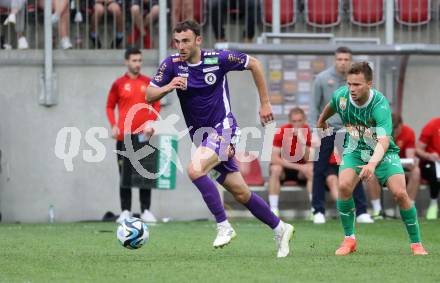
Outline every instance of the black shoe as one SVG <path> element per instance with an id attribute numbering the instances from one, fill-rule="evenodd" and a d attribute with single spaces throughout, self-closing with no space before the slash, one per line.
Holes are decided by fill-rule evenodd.
<path id="1" fill-rule="evenodd" d="M 89 45 L 91 49 L 101 49 L 102 47 L 102 45 L 100 41 L 99 37 L 94 37 L 91 35 L 89 35 L 90 43 Z"/>
<path id="2" fill-rule="evenodd" d="M 124 37 L 123 39 L 123 37 L 119 38 L 116 37 L 115 40 L 112 41 L 111 45 L 111 49 L 121 49 Z"/>

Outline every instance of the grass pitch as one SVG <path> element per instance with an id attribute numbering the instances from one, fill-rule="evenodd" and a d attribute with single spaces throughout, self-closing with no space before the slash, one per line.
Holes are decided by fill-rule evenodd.
<path id="1" fill-rule="evenodd" d="M 238 236 L 229 246 L 215 251 L 211 245 L 215 235 L 215 224 L 211 222 L 175 222 L 150 226 L 150 241 L 140 250 L 129 250 L 119 246 L 115 234 L 117 226 L 113 223 L 83 223 L 44 225 L 0 224 L 0 282 L 220 282 L 435 282 L 439 282 L 440 221 L 421 222 L 423 243 L 431 254 L 425 257 L 415 257 L 411 255 L 407 238 L 403 224 L 397 220 L 386 220 L 373 224 L 357 225 L 358 252 L 348 257 L 335 257 L 334 252 L 342 238 L 342 229 L 338 221 L 331 221 L 324 225 L 314 225 L 309 222 L 295 222 L 296 234 L 293 244 L 293 253 L 284 259 L 277 259 L 272 231 L 257 221 L 232 221 Z"/>

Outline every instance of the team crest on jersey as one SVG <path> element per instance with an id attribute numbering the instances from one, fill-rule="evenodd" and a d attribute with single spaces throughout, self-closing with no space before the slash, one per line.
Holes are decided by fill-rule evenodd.
<path id="1" fill-rule="evenodd" d="M 339 107 L 344 111 L 346 109 L 347 105 L 347 99 L 343 97 L 340 97 L 339 103 Z"/>
<path id="2" fill-rule="evenodd" d="M 205 82 L 209 85 L 213 85 L 216 82 L 217 78 L 215 74 L 213 73 L 207 73 L 204 78 Z"/>

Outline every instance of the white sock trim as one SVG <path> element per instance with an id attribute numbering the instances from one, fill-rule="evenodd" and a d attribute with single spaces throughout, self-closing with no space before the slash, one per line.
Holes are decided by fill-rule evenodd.
<path id="1" fill-rule="evenodd" d="M 273 230 L 276 235 L 278 235 L 282 234 L 282 233 L 284 230 L 284 222 L 280 220 L 279 224 L 273 229 Z"/>
<path id="2" fill-rule="evenodd" d="M 371 200 L 371 202 L 374 212 L 380 212 L 382 209 L 380 199 L 374 199 L 376 200 Z"/>
<path id="3" fill-rule="evenodd" d="M 270 195 L 268 196 L 269 202 L 269 204 L 272 209 L 278 209 L 279 197 L 279 195 Z"/>

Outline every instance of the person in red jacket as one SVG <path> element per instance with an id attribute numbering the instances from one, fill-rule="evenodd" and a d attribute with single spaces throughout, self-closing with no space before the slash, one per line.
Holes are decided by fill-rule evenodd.
<path id="1" fill-rule="evenodd" d="M 140 73 L 142 62 L 142 54 L 140 50 L 136 48 L 128 48 L 125 53 L 125 63 L 127 67 L 127 72 L 116 80 L 113 84 L 108 95 L 106 110 L 108 119 L 112 128 L 112 136 L 117 140 L 116 147 L 118 151 L 125 151 L 125 142 L 131 142 L 146 143 L 154 133 L 154 129 L 151 127 L 150 122 L 156 120 L 157 114 L 160 110 L 160 102 L 156 102 L 149 105 L 145 100 L 145 91 L 150 83 L 150 78 Z M 120 194 L 121 208 L 122 212 L 117 220 L 118 223 L 131 216 L 131 175 L 133 168 L 128 158 L 118 154 L 117 157 L 120 177 L 125 181 L 120 184 Z M 156 222 L 156 218 L 149 210 L 151 202 L 151 188 L 140 188 L 141 219 L 147 222 Z M 133 111 L 133 106 L 143 106 L 139 111 Z M 118 118 L 116 120 L 114 111 L 117 106 L 118 112 Z M 131 123 L 131 127 L 127 128 L 125 127 Z"/>
<path id="2" fill-rule="evenodd" d="M 278 207 L 280 191 L 280 182 L 290 180 L 298 182 L 304 182 L 311 200 L 312 181 L 313 175 L 313 164 L 309 160 L 309 155 L 311 143 L 311 131 L 309 127 L 306 123 L 306 116 L 303 110 L 299 107 L 295 107 L 289 111 L 289 123 L 282 125 L 278 132 L 274 137 L 271 159 L 269 183 L 268 190 L 268 198 L 271 209 L 275 215 L 279 216 L 279 211 Z"/>
<path id="3" fill-rule="evenodd" d="M 435 117 L 428 122 L 423 128 L 416 146 L 417 155 L 422 159 L 421 166 L 422 177 L 428 181 L 430 188 L 431 201 L 425 217 L 429 220 L 438 219 L 438 197 L 440 189 L 440 174 L 436 173 L 436 169 L 439 170 L 440 162 L 440 117 Z"/>

